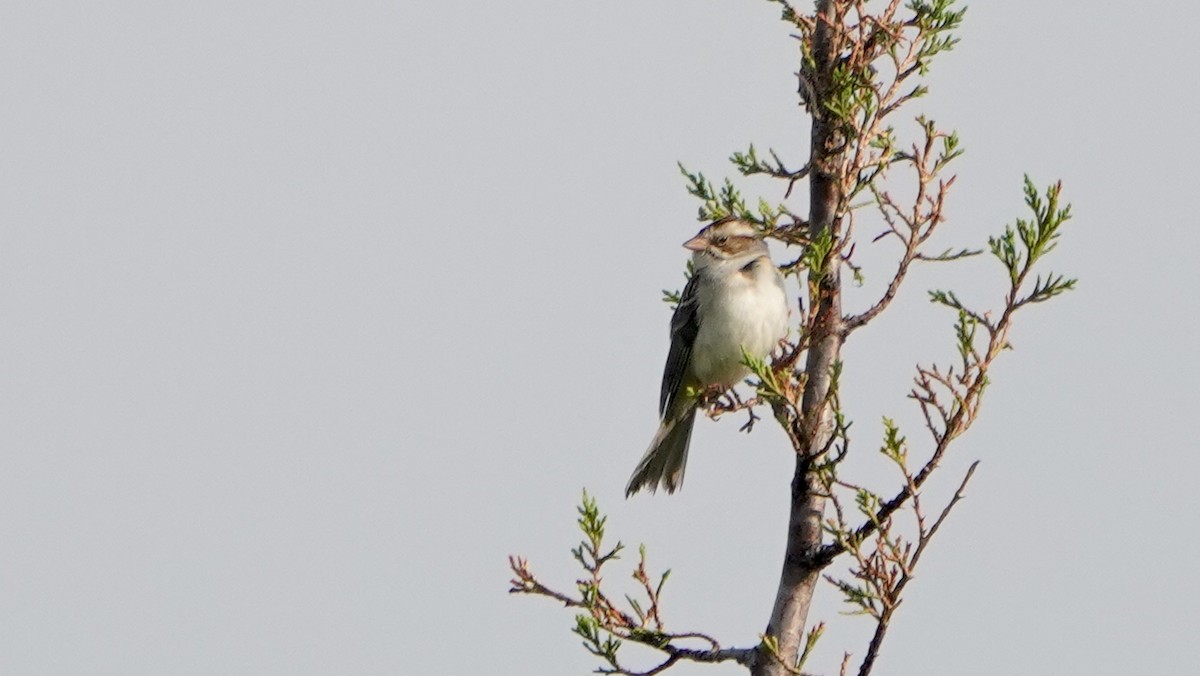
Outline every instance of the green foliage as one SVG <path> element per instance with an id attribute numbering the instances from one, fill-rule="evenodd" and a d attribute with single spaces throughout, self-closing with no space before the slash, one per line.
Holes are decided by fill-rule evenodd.
<path id="1" fill-rule="evenodd" d="M 797 676 L 805 676 L 802 670 L 809 657 L 823 635 L 826 625 L 822 622 L 812 627 L 806 634 L 803 650 L 793 665 L 787 665 L 789 671 Z M 780 650 L 777 637 L 765 633 L 761 638 L 760 644 L 763 651 L 786 664 Z"/>
<path id="2" fill-rule="evenodd" d="M 1015 234 L 1012 226 L 1006 227 L 1004 234 L 998 237 L 989 238 L 989 244 L 993 253 L 1007 268 L 1014 283 L 1022 271 L 1035 263 L 1043 255 L 1053 249 L 1059 236 L 1058 229 L 1070 216 L 1070 206 L 1058 208 L 1061 186 L 1055 185 L 1048 187 L 1044 201 L 1030 178 L 1026 176 L 1024 180 L 1025 203 L 1034 213 L 1034 220 L 1017 219 Z M 1023 249 L 1017 250 L 1016 239 L 1018 235 Z"/>
<path id="3" fill-rule="evenodd" d="M 601 673 L 612 673 L 619 670 L 617 653 L 623 643 L 602 623 L 608 611 L 609 604 L 600 587 L 601 579 L 600 571 L 605 564 L 618 558 L 624 547 L 620 541 L 605 553 L 603 541 L 608 517 L 601 514 L 595 500 L 585 490 L 582 495 L 581 504 L 577 509 L 578 515 L 577 524 L 584 537 L 579 546 L 571 550 L 572 555 L 589 576 L 579 580 L 577 586 L 581 596 L 581 606 L 589 612 L 577 614 L 572 632 L 579 636 L 585 649 L 609 664 L 608 668 L 602 667 L 597 670 Z"/>
<path id="4" fill-rule="evenodd" d="M 660 611 L 660 596 L 671 571 L 665 571 L 655 585 L 647 572 L 645 546 L 639 547 L 639 562 L 632 575 L 646 596 L 643 602 L 625 594 L 632 614 L 617 606 L 602 587 L 604 565 L 618 559 L 623 546 L 620 542 L 610 549 L 606 549 L 604 542 L 607 519 L 600 511 L 595 500 L 584 490 L 578 509 L 577 525 L 585 538 L 571 552 L 586 574 L 575 583 L 579 594 L 577 598 L 553 590 L 543 585 L 529 569 L 526 561 L 519 557 L 510 557 L 510 567 L 514 574 L 509 593 L 536 594 L 553 598 L 569 607 L 578 609 L 571 631 L 580 638 L 585 649 L 608 665 L 596 668 L 597 673 L 616 674 L 633 674 L 619 663 L 618 652 L 625 642 L 633 642 L 654 648 L 668 654 L 670 663 L 676 660 L 681 649 L 671 643 L 675 638 L 705 636 L 694 632 L 680 635 L 664 632 Z M 706 660 L 703 651 L 691 651 L 688 658 L 705 661 L 717 661 L 740 658 L 738 653 L 715 655 Z"/>
<path id="5" fill-rule="evenodd" d="M 731 217 L 740 219 L 757 225 L 764 230 L 772 228 L 779 218 L 787 212 L 783 205 L 772 205 L 761 197 L 753 211 L 747 205 L 745 199 L 733 183 L 727 177 L 719 189 L 701 172 L 690 173 L 683 164 L 679 163 L 680 172 L 686 178 L 688 193 L 702 201 L 698 211 L 698 220 L 709 222 Z M 742 157 L 738 152 L 735 156 Z M 755 156 L 754 162 L 759 162 Z M 743 158 L 749 163 L 749 158 Z"/>
<path id="6" fill-rule="evenodd" d="M 781 20 L 794 24 L 797 23 L 798 17 L 797 13 L 787 0 L 768 0 L 768 2 L 781 5 Z"/>
<path id="7" fill-rule="evenodd" d="M 827 578 L 843 595 L 843 601 L 854 609 L 841 613 L 847 615 L 864 615 L 877 616 L 879 612 L 879 596 L 869 589 L 867 585 L 860 583 L 854 583 L 841 579 Z"/>
<path id="8" fill-rule="evenodd" d="M 834 240 L 832 232 L 828 229 L 823 229 L 816 237 L 812 238 L 802 253 L 801 259 L 803 267 L 810 271 L 817 271 L 824 270 L 829 258 L 834 252 Z M 815 276 L 810 276 L 809 283 L 816 283 L 819 279 Z"/>
<path id="9" fill-rule="evenodd" d="M 602 631 L 599 621 L 593 616 L 580 613 L 576 615 L 576 625 L 571 631 L 581 637 L 583 646 L 592 654 L 603 659 L 610 665 L 612 669 L 599 668 L 597 673 L 611 673 L 619 668 L 617 653 L 622 644 L 620 640 Z"/>
<path id="10" fill-rule="evenodd" d="M 771 161 L 766 161 L 759 158 L 754 144 L 750 144 L 746 153 L 736 151 L 731 155 L 730 160 L 743 176 L 749 176 L 758 174 L 779 175 L 789 173 L 784 166 L 782 161 L 773 149 L 767 149 L 771 156 Z"/>
<path id="11" fill-rule="evenodd" d="M 679 163 L 679 169 L 688 182 L 688 193 L 702 201 L 697 218 L 702 221 L 713 221 L 728 217 L 747 218 L 750 214 L 740 193 L 727 178 L 719 190 L 705 176 L 702 172 L 690 173 L 683 164 Z"/>
<path id="12" fill-rule="evenodd" d="M 1035 265 L 1056 247 L 1063 224 L 1071 218 L 1070 205 L 1060 206 L 1061 182 L 1046 188 L 1044 198 L 1030 178 L 1026 175 L 1023 186 L 1025 203 L 1032 213 L 1031 219 L 1017 218 L 1015 225 L 1006 226 L 1003 233 L 988 239 L 989 251 L 1004 267 L 1010 286 L 1008 300 L 1010 313 L 1027 304 L 1043 302 L 1075 288 L 1078 280 L 1051 272 L 1036 275 L 1031 291 L 1023 292 L 1023 288 Z M 983 324 L 994 330 L 995 323 L 968 307 L 953 291 L 933 290 L 928 293 L 931 301 L 954 309 L 961 314 L 956 327 L 960 354 L 964 353 L 966 340 L 974 341 L 974 326 Z"/>
<path id="13" fill-rule="evenodd" d="M 885 432 L 883 445 L 880 450 L 883 455 L 891 460 L 901 467 L 905 467 L 908 459 L 906 443 L 907 439 L 900 435 L 899 429 L 894 420 L 885 416 L 883 422 Z"/>
<path id="14" fill-rule="evenodd" d="M 906 6 L 914 13 L 912 23 L 922 30 L 924 37 L 918 51 L 918 61 L 919 71 L 922 76 L 927 74 L 929 61 L 940 52 L 951 50 L 960 40 L 950 33 L 959 28 L 967 10 L 966 6 L 954 12 L 950 9 L 956 0 L 935 0 L 928 2 L 921 0 L 914 0 Z"/>
<path id="15" fill-rule="evenodd" d="M 824 632 L 825 627 L 824 623 L 819 623 L 807 632 L 804 648 L 800 656 L 795 665 L 795 670 L 801 670 L 822 636 Z"/>
<path id="16" fill-rule="evenodd" d="M 1070 205 L 1060 208 L 1061 183 L 1049 186 L 1043 198 L 1030 178 L 1026 176 L 1024 180 L 1025 203 L 1033 213 L 1032 220 L 1018 219 L 1015 226 L 1007 226 L 1003 234 L 989 239 L 989 247 L 992 253 L 1005 267 L 1014 288 L 1017 288 L 1040 258 L 1054 249 L 1060 234 L 1060 227 L 1071 218 Z M 1077 280 L 1064 278 L 1061 274 L 1048 273 L 1037 277 L 1032 292 L 1017 301 L 1017 306 L 1045 301 L 1075 287 Z"/>
<path id="17" fill-rule="evenodd" d="M 961 146 L 957 132 L 939 133 L 935 122 L 922 115 L 916 118 L 917 123 L 921 126 L 926 138 L 935 138 L 940 140 L 940 149 L 932 167 L 931 174 L 938 174 L 951 162 L 961 156 L 966 151 Z M 904 158 L 909 155 L 901 153 Z"/>
<path id="18" fill-rule="evenodd" d="M 955 330 L 958 353 L 963 360 L 968 360 L 973 358 L 976 333 L 978 322 L 964 309 L 959 309 L 958 316 L 955 326 Z"/>
<path id="19" fill-rule="evenodd" d="M 786 402 L 787 398 L 781 384 L 772 368 L 764 359 L 760 359 L 750 354 L 743 347 L 742 352 L 742 362 L 758 380 L 757 394 L 768 402 L 781 403 Z"/>
<path id="20" fill-rule="evenodd" d="M 805 676 L 802 670 L 809 657 L 824 633 L 824 622 L 819 622 L 804 635 L 804 649 L 799 655 L 794 664 L 788 665 L 779 649 L 779 639 L 769 634 L 763 634 L 760 644 L 762 651 L 779 660 L 793 674 L 797 676 Z"/>
<path id="21" fill-rule="evenodd" d="M 873 76 L 869 63 L 854 67 L 842 60 L 835 65 L 832 71 L 828 94 L 824 104 L 826 110 L 834 115 L 836 119 L 847 122 L 861 116 L 869 117 L 878 110 L 876 93 L 871 85 Z"/>
<path id="22" fill-rule="evenodd" d="M 617 558 L 625 546 L 620 542 L 605 554 L 601 552 L 607 517 L 600 514 L 596 502 L 585 490 L 583 494 L 581 504 L 577 509 L 579 516 L 577 522 L 586 539 L 577 547 L 571 550 L 574 558 L 587 570 L 597 570 L 604 564 Z M 581 581 L 581 590 L 586 584 Z M 584 592 L 587 599 L 588 592 Z"/>

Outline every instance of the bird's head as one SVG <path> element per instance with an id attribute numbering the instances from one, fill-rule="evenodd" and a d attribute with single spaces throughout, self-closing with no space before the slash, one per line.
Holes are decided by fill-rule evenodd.
<path id="1" fill-rule="evenodd" d="M 734 218 L 726 218 L 714 222 L 699 231 L 696 236 L 685 242 L 682 246 L 694 252 L 697 259 L 704 257 L 719 261 L 740 258 L 749 254 L 759 255 L 766 252 L 766 246 L 760 234 L 751 223 Z"/>

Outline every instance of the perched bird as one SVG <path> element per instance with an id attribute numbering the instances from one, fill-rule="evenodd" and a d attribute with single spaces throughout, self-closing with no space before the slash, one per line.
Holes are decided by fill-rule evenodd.
<path id="1" fill-rule="evenodd" d="M 671 342 L 662 380 L 660 403 L 660 427 L 625 488 L 627 497 L 646 487 L 652 493 L 660 486 L 672 493 L 681 487 L 693 424 L 704 393 L 729 389 L 748 374 L 742 352 L 764 359 L 787 333 L 788 311 L 782 276 L 770 258 L 767 245 L 752 224 L 731 218 L 715 221 L 682 245 L 693 252 L 693 273 L 670 322 Z"/>

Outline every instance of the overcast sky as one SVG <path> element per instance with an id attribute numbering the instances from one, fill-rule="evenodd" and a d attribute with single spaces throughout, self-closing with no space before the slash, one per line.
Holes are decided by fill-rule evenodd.
<path id="1" fill-rule="evenodd" d="M 653 433 L 669 313 L 659 289 L 679 287 L 697 205 L 685 192 L 675 162 L 720 178 L 732 172 L 724 158 L 753 141 L 802 164 L 809 124 L 795 102 L 796 48 L 774 5 L 749 0 L 629 2 L 8 2 L 0 6 L 0 670 L 5 674 L 585 674 L 596 666 L 569 632 L 572 614 L 544 599 L 507 596 L 506 554 L 524 553 L 549 583 L 573 586 L 574 505 L 585 485 L 609 514 L 612 537 L 649 545 L 652 568 L 674 570 L 665 596 L 668 629 L 708 631 L 730 645 L 751 645 L 766 625 L 781 563 L 791 458 L 782 434 L 765 424 L 747 438 L 733 419 L 699 422 L 683 493 L 623 500 L 624 483 Z M 976 247 L 1021 213 L 1021 176 L 1063 181 L 1075 215 L 1049 265 L 1081 280 L 1079 291 L 1020 316 L 977 425 L 956 447 L 937 490 L 944 494 L 973 459 L 983 461 L 968 494 L 926 557 L 885 647 L 880 674 L 1182 674 L 1197 669 L 1196 445 L 1200 270 L 1194 196 L 1197 177 L 1195 3 L 1167 2 L 1138 13 L 1123 3 L 1014 1 L 973 3 L 957 49 L 934 63 L 931 95 L 910 108 L 960 132 L 965 149 L 940 243 Z M 854 421 L 855 476 L 891 481 L 875 456 L 883 414 L 898 418 L 918 452 L 924 442 L 907 392 L 913 366 L 951 353 L 950 313 L 927 304 L 925 289 L 953 286 L 983 306 L 998 302 L 1003 272 L 984 260 L 916 270 L 891 310 L 848 344 L 843 398 Z M 810 619 L 831 622 L 812 670 L 832 675 L 844 649 L 862 655 L 869 622 L 840 616 L 835 594 L 823 587 Z M 864 304 L 895 248 L 863 245 L 868 285 L 848 302 Z M 676 674 L 738 674 L 740 667 L 685 665 Z M 782 197 L 776 185 L 750 183 L 770 200 Z"/>

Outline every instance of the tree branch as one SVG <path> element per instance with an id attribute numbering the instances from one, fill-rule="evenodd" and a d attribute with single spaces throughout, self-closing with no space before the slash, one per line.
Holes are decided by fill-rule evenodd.
<path id="1" fill-rule="evenodd" d="M 952 510 L 965 496 L 965 490 L 980 462 L 975 460 L 970 466 L 954 495 L 944 508 L 935 522 L 928 530 L 921 527 L 917 546 L 905 563 L 902 574 L 890 590 L 890 594 L 898 601 L 904 589 L 913 579 L 913 570 L 930 542 Z M 868 676 L 878 657 L 892 617 L 898 607 L 898 603 L 886 607 L 877 621 L 875 629 L 857 676 Z M 918 520 L 924 521 L 918 510 Z"/>

